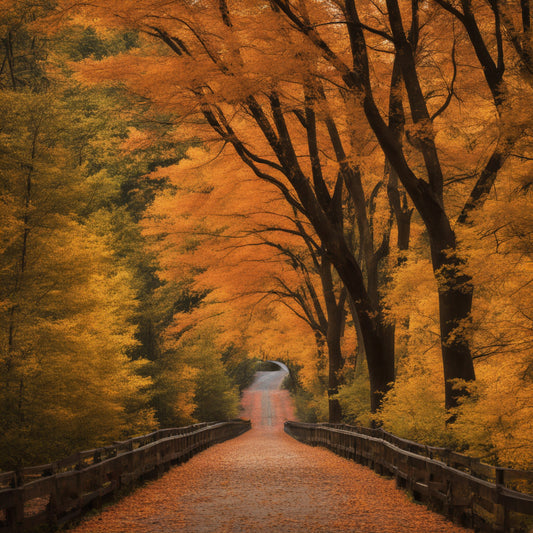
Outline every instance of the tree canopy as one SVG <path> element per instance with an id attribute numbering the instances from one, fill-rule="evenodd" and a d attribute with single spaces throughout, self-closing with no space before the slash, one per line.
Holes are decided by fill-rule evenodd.
<path id="1" fill-rule="evenodd" d="M 238 393 L 253 371 L 250 359 L 281 359 L 290 366 L 301 418 L 380 424 L 403 436 L 468 450 L 500 464 L 531 465 L 533 450 L 527 436 L 532 428 L 531 206 L 532 108 L 530 8 L 528 2 L 313 0 L 96 1 L 89 4 L 60 0 L 45 7 L 7 1 L 2 23 L 2 167 L 6 177 L 0 233 L 3 253 L 3 360 L 9 413 L 17 413 L 27 386 L 51 388 L 37 380 L 34 360 L 57 361 L 72 370 L 89 357 L 73 349 L 87 335 L 116 355 L 111 373 L 131 372 L 127 388 L 115 396 L 126 427 L 131 405 L 143 406 L 146 424 L 169 424 L 237 414 Z M 98 309 L 101 315 L 90 328 L 75 329 Z M 79 302 L 76 293 L 92 295 Z"/>

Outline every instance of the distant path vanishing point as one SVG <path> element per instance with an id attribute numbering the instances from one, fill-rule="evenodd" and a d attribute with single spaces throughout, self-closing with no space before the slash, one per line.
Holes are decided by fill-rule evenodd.
<path id="1" fill-rule="evenodd" d="M 258 372 L 252 386 L 244 392 L 242 417 L 252 419 L 252 430 L 239 437 L 207 449 L 183 465 L 175 467 L 158 480 L 152 481 L 98 515 L 90 518 L 74 529 L 74 533 L 171 533 L 181 531 L 188 533 L 255 532 L 269 533 L 284 532 L 417 533 L 455 533 L 471 531 L 452 524 L 444 518 L 409 500 L 405 493 L 396 489 L 394 480 L 382 478 L 371 470 L 320 448 L 308 447 L 283 433 L 283 421 L 294 419 L 293 406 L 288 392 L 279 388 L 287 373 L 284 369 L 272 372 Z"/>

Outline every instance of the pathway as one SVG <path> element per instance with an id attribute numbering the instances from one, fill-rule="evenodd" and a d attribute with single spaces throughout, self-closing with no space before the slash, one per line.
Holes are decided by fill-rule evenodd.
<path id="1" fill-rule="evenodd" d="M 277 533 L 301 532 L 400 533 L 457 533 L 470 531 L 454 525 L 420 505 L 411 502 L 405 493 L 396 489 L 394 480 L 382 478 L 369 469 L 338 456 L 324 449 L 310 447 L 294 440 L 283 432 L 283 421 L 294 418 L 291 401 L 287 391 L 278 389 L 286 373 L 282 369 L 278 372 L 259 372 L 254 383 L 245 393 L 243 399 L 243 417 L 252 419 L 253 429 L 239 437 L 207 449 L 183 465 L 172 469 L 161 478 L 148 484 L 96 516 L 86 520 L 75 529 L 75 533 L 170 533 L 175 532 L 198 533 L 246 532 Z"/>

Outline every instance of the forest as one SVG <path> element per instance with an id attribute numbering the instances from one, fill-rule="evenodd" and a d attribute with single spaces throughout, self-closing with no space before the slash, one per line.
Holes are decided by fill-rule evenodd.
<path id="1" fill-rule="evenodd" d="M 460 451 L 496 465 L 533 469 L 533 203 L 533 47 L 530 0 L 93 0 L 0 0 L 0 470 L 43 463 L 76 451 L 162 428 L 238 417 L 240 392 L 249 384 L 261 361 L 282 360 L 291 370 L 290 388 L 300 420 L 382 427 L 399 436 Z"/>

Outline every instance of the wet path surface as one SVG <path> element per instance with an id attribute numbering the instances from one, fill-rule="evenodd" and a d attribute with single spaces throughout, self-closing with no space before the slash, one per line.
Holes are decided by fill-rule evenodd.
<path id="1" fill-rule="evenodd" d="M 380 477 L 370 470 L 323 449 L 309 447 L 294 440 L 283 432 L 283 421 L 294 418 L 289 393 L 278 389 L 286 373 L 280 372 L 259 372 L 254 383 L 245 393 L 243 399 L 243 417 L 252 419 L 253 429 L 240 437 L 212 447 L 125 498 L 97 516 L 87 520 L 75 529 L 75 533 L 146 533 L 183 531 L 188 533 L 203 532 L 271 532 L 430 533 L 456 533 L 469 531 L 452 524 L 424 507 L 410 502 L 406 494 L 396 489 L 394 481 Z"/>

